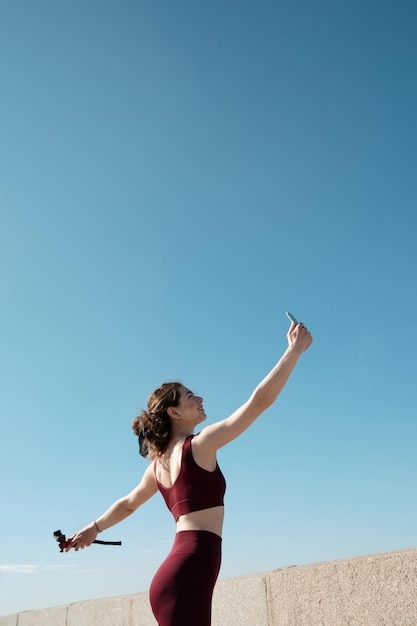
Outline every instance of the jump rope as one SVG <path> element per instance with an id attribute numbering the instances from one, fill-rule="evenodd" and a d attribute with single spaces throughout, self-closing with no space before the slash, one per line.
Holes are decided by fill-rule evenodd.
<path id="1" fill-rule="evenodd" d="M 62 533 L 61 530 L 58 530 L 53 533 L 54 538 L 58 542 L 61 554 L 71 543 L 71 538 L 67 539 L 66 538 L 65 534 Z M 112 541 L 94 540 L 92 543 L 104 545 L 116 545 L 118 546 L 122 545 L 122 541 Z M 76 545 L 75 543 L 73 547 Z"/>

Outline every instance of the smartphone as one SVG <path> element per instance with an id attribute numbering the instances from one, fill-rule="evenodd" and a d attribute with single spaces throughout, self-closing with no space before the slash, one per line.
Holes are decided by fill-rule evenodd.
<path id="1" fill-rule="evenodd" d="M 286 312 L 286 314 L 290 321 L 296 324 L 297 326 L 298 322 L 297 319 L 290 313 L 288 312 Z"/>

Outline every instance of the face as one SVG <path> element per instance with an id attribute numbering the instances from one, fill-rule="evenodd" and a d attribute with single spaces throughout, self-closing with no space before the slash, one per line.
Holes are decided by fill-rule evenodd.
<path id="1" fill-rule="evenodd" d="M 184 422 L 189 422 L 197 424 L 205 420 L 206 418 L 206 414 L 203 407 L 203 398 L 195 395 L 192 391 L 185 387 L 182 387 L 180 394 L 180 401 L 175 410 Z"/>

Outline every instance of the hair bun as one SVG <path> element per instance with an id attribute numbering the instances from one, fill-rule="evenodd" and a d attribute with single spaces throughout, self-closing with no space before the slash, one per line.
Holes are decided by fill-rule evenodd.
<path id="1" fill-rule="evenodd" d="M 148 400 L 148 405 L 147 410 L 143 410 L 139 416 L 135 417 L 132 423 L 132 427 L 133 431 L 138 438 L 140 454 L 145 457 L 153 457 L 161 455 L 166 449 L 170 440 L 172 429 L 171 420 L 167 412 L 168 408 L 172 406 L 177 407 L 180 400 L 182 384 L 177 382 L 165 383 L 151 394 Z"/>

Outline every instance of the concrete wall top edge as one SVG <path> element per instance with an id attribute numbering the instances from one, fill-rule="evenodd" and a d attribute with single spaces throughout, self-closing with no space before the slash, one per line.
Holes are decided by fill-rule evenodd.
<path id="1" fill-rule="evenodd" d="M 315 568 L 322 566 L 328 566 L 331 564 L 337 564 L 352 561 L 356 563 L 368 560 L 383 560 L 389 558 L 393 558 L 415 553 L 417 556 L 417 547 L 402 549 L 380 553 L 371 553 L 364 555 L 350 557 L 346 557 L 334 560 L 311 563 L 289 565 L 266 571 L 257 572 L 250 574 L 244 575 L 238 578 L 250 578 L 288 570 L 295 568 Z"/>

